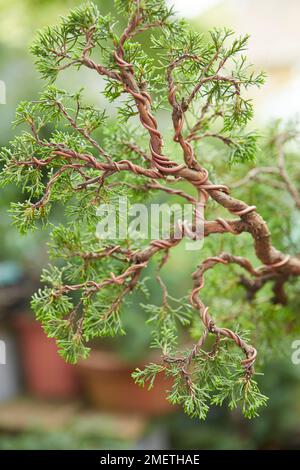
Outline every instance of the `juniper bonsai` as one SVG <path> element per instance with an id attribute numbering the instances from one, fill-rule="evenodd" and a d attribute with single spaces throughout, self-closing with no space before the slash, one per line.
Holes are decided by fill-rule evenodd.
<path id="1" fill-rule="evenodd" d="M 162 292 L 161 305 L 152 305 L 150 299 L 143 305 L 153 330 L 153 347 L 161 351 L 161 360 L 133 373 L 133 378 L 139 385 L 152 387 L 159 372 L 171 376 L 174 384 L 167 397 L 172 404 L 182 404 L 186 413 L 193 417 L 205 418 L 210 405 L 228 403 L 231 409 L 241 404 L 245 417 L 255 417 L 259 407 L 266 404 L 267 398 L 260 393 L 255 377 L 256 348 L 261 349 L 260 360 L 273 349 L 277 351 L 283 335 L 297 326 L 288 306 L 284 286 L 300 276 L 300 257 L 274 248 L 269 228 L 254 203 L 253 183 L 262 209 L 271 202 L 276 184 L 279 191 L 287 191 L 298 208 L 300 197 L 286 170 L 284 145 L 295 137 L 293 130 L 274 128 L 262 150 L 258 149 L 258 133 L 245 127 L 253 116 L 252 103 L 247 94 L 248 88 L 259 86 L 265 81 L 263 74 L 255 74 L 242 54 L 247 45 L 248 36 L 236 37 L 229 29 L 211 30 L 209 39 L 191 29 L 187 23 L 176 18 L 163 0 L 115 0 L 115 8 L 128 23 L 120 35 L 113 16 L 102 16 L 95 5 L 89 3 L 73 11 L 57 25 L 40 32 L 31 50 L 46 86 L 37 101 L 21 103 L 17 110 L 16 125 L 27 126 L 1 154 L 2 163 L 1 186 L 16 182 L 24 191 L 24 200 L 11 204 L 13 222 L 22 234 L 48 223 L 51 228 L 50 255 L 59 262 L 43 271 L 42 279 L 46 286 L 33 296 L 32 307 L 48 336 L 56 338 L 60 353 L 66 360 L 75 363 L 79 357 L 88 357 L 88 343 L 92 338 L 125 334 L 122 324 L 123 308 L 137 289 L 147 294 L 147 266 L 154 262 L 157 266 L 154 276 Z M 204 247 L 194 254 L 199 265 L 191 276 L 190 292 L 182 298 L 174 299 L 159 273 L 185 236 L 193 240 L 194 232 L 185 220 L 178 226 L 182 236 L 150 240 L 127 236 L 116 240 L 99 240 L 96 235 L 97 207 L 104 203 L 116 204 L 117 196 L 127 196 L 130 201 L 150 202 L 158 192 L 193 205 L 196 213 L 205 206 Z M 68 92 L 53 85 L 58 76 L 68 68 L 88 70 L 104 82 L 103 95 L 116 109 L 116 117 L 112 118 L 105 111 L 85 102 L 84 91 Z M 269 160 L 278 154 L 278 164 L 247 169 L 262 152 Z M 58 205 L 64 207 L 65 223 L 53 226 L 50 208 Z M 154 53 L 148 53 L 139 40 L 146 33 Z M 191 340 L 177 341 L 183 328 L 189 332 Z M 204 281 L 212 269 L 211 280 L 205 294 Z M 236 194 L 246 194 L 251 203 L 235 198 Z M 295 289 L 289 301 L 295 306 Z M 178 264 L 178 284 L 182 269 Z M 233 181 L 239 174 L 243 175 L 241 180 Z M 205 301 L 211 302 L 212 313 Z"/>

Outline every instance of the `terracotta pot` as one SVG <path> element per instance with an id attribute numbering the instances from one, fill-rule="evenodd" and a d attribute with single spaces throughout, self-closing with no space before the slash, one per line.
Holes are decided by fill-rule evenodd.
<path id="1" fill-rule="evenodd" d="M 66 363 L 58 354 L 55 340 L 47 337 L 39 323 L 28 315 L 24 314 L 18 316 L 15 321 L 15 324 L 19 337 L 22 364 L 24 371 L 24 377 L 28 391 L 36 396 L 43 398 L 71 398 L 77 395 L 79 390 L 78 381 L 76 373 L 76 367 Z"/>
<path id="2" fill-rule="evenodd" d="M 109 411 L 127 412 L 132 412 L 155 416 L 162 415 L 174 411 L 174 407 L 169 404 L 166 399 L 166 391 L 172 387 L 172 382 L 161 374 L 157 375 L 153 389 L 149 391 L 145 388 L 140 387 L 134 383 L 131 374 L 135 367 L 131 367 L 120 359 L 117 355 L 111 352 L 92 351 L 88 359 L 79 362 L 78 369 L 82 384 L 82 388 L 91 404 L 98 409 Z"/>

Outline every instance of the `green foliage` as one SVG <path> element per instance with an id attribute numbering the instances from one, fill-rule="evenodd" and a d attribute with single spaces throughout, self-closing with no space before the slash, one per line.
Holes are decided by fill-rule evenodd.
<path id="1" fill-rule="evenodd" d="M 187 303 L 185 298 L 179 300 L 169 297 L 169 301 L 173 304 L 172 306 L 168 304 L 163 306 L 158 306 L 149 304 L 141 304 L 148 317 L 147 323 L 152 327 L 152 337 L 153 339 L 151 347 L 159 349 L 166 355 L 172 351 L 178 340 L 178 325 L 186 326 L 190 325 L 190 321 L 193 313 L 190 304 Z"/>
<path id="2" fill-rule="evenodd" d="M 175 405 L 182 405 L 186 413 L 191 417 L 196 417 L 200 419 L 205 419 L 211 405 L 222 406 L 226 401 L 230 409 L 236 408 L 240 405 L 245 418 L 252 418 L 258 415 L 258 410 L 267 404 L 267 397 L 261 394 L 256 381 L 245 377 L 244 372 L 238 369 L 239 356 L 224 341 L 215 355 L 201 350 L 192 365 L 188 366 L 186 361 L 189 357 L 189 350 L 180 360 L 175 352 L 174 357 L 169 359 L 169 366 L 151 363 L 143 370 L 137 369 L 132 375 L 136 383 L 143 387 L 147 385 L 151 389 L 158 373 L 163 373 L 174 378 L 174 384 L 168 395 L 168 400 Z"/>
<path id="3" fill-rule="evenodd" d="M 153 47 L 159 51 L 162 70 L 172 62 L 183 56 L 188 56 L 174 69 L 174 74 L 179 100 L 189 96 L 197 83 L 202 83 L 196 94 L 198 99 L 190 111 L 196 123 L 199 117 L 199 102 L 202 98 L 205 112 L 201 119 L 201 128 L 205 131 L 214 123 L 218 124 L 220 136 L 226 132 L 233 133 L 234 129 L 242 130 L 253 116 L 253 108 L 251 100 L 243 97 L 241 92 L 252 86 L 261 86 L 264 82 L 264 73 L 255 74 L 246 62 L 246 58 L 241 54 L 247 46 L 249 36 L 242 36 L 232 40 L 233 32 L 228 29 L 216 29 L 210 32 L 210 41 L 206 41 L 202 34 L 192 31 L 183 23 L 178 23 L 175 31 L 163 31 L 159 37 L 152 37 Z M 231 70 L 230 76 L 226 73 L 229 62 Z M 195 55 L 199 60 L 194 60 Z"/>
<path id="4" fill-rule="evenodd" d="M 67 18 L 63 18 L 59 26 L 50 27 L 40 32 L 37 39 L 30 50 L 36 58 L 36 65 L 43 78 L 52 82 L 56 79 L 58 72 L 71 65 L 81 67 L 81 56 L 84 50 L 86 43 L 86 34 L 89 32 L 90 28 L 94 28 L 93 39 L 94 44 L 101 47 L 102 42 L 112 37 L 111 26 L 112 21 L 110 16 L 101 16 L 96 6 L 91 3 L 87 4 L 72 11 Z"/>
<path id="5" fill-rule="evenodd" d="M 9 212 L 12 216 L 12 221 L 13 225 L 17 226 L 21 234 L 26 234 L 30 230 L 35 230 L 39 227 L 36 224 L 37 220 L 38 220 L 46 223 L 47 213 L 50 209 L 49 204 L 46 208 L 43 206 L 37 208 L 29 201 L 24 202 L 11 203 L 11 208 Z"/>
<path id="6" fill-rule="evenodd" d="M 249 133 L 240 137 L 234 138 L 232 146 L 232 152 L 229 159 L 229 162 L 231 165 L 236 163 L 251 162 L 255 161 L 258 149 L 257 145 L 258 137 L 257 133 Z"/>
<path id="7" fill-rule="evenodd" d="M 148 390 L 152 389 L 154 385 L 155 379 L 158 373 L 165 371 L 165 367 L 158 364 L 157 364 L 152 363 L 147 366 L 146 366 L 144 370 L 137 369 L 132 373 L 132 377 L 136 383 L 142 387 L 143 387 L 147 386 Z"/>
<path id="8" fill-rule="evenodd" d="M 163 0 L 141 0 L 140 5 L 145 24 L 154 23 L 158 21 L 163 24 L 173 15 L 173 7 L 166 7 L 166 2 Z M 115 6 L 118 12 L 122 14 L 131 15 L 135 12 L 136 8 L 136 2 L 133 0 L 114 0 Z"/>
<path id="9" fill-rule="evenodd" d="M 177 101 L 185 107 L 188 126 L 182 131 L 197 151 L 196 158 L 209 164 L 210 152 L 206 152 L 206 137 L 217 138 L 225 150 L 217 155 L 216 164 L 253 162 L 257 153 L 257 133 L 248 131 L 246 127 L 253 115 L 252 103 L 246 96 L 247 88 L 263 84 L 264 76 L 253 72 L 242 54 L 247 45 L 248 35 L 236 38 L 229 29 L 216 29 L 211 32 L 209 40 L 189 27 L 184 21 L 175 19 L 163 0 L 141 0 L 141 22 L 136 31 L 131 32 L 125 43 L 117 31 L 112 15 L 103 16 L 95 5 L 88 3 L 73 11 L 56 26 L 50 27 L 39 33 L 31 49 L 39 72 L 47 84 L 36 101 L 19 103 L 14 124 L 22 128 L 8 148 L 1 149 L 0 160 L 3 167 L 0 178 L 0 185 L 17 184 L 24 194 L 24 199 L 11 206 L 13 222 L 22 233 L 38 228 L 42 222 L 52 227 L 49 253 L 55 264 L 42 273 L 43 286 L 32 298 L 32 307 L 48 336 L 56 339 L 61 356 L 72 363 L 89 354 L 89 340 L 125 334 L 122 318 L 124 307 L 130 308 L 129 295 L 134 288 L 148 296 L 148 287 L 145 281 L 126 274 L 133 264 L 127 253 L 135 253 L 144 247 L 143 242 L 130 235 L 123 239 L 113 241 L 113 246 L 96 236 L 97 206 L 106 203 L 116 208 L 119 196 L 125 195 L 134 202 L 145 201 L 154 193 L 145 188 L 137 171 L 121 171 L 117 163 L 126 160 L 146 170 L 152 169 L 148 158 L 149 140 L 147 128 L 137 124 L 138 111 L 134 97 L 119 79 L 120 70 L 113 54 L 122 46 L 125 61 L 134 66 L 134 79 L 140 92 L 152 94 L 152 114 L 171 111 L 168 96 L 170 92 L 167 77 L 171 70 Z M 134 372 L 133 377 L 138 384 L 152 388 L 157 374 L 164 373 L 173 379 L 174 384 L 168 395 L 170 403 L 182 405 L 189 416 L 204 419 L 211 405 L 228 402 L 230 409 L 240 404 L 246 417 L 254 417 L 267 400 L 260 393 L 254 380 L 246 380 L 241 370 L 239 354 L 229 340 L 223 341 L 213 354 L 201 349 L 197 355 L 188 350 L 181 354 L 178 350 L 184 329 L 189 328 L 197 341 L 203 332 L 186 297 L 177 300 L 168 293 L 162 305 L 142 304 L 152 331 L 152 347 L 161 350 L 164 361 Z M 114 106 L 115 116 L 109 119 L 108 113 L 85 101 L 83 89 L 75 93 L 60 89 L 54 83 L 59 73 L 70 67 L 86 67 L 104 77 L 105 83 L 102 95 Z M 164 153 L 182 163 L 182 151 L 174 141 L 174 128 L 165 139 Z M 136 1 L 117 0 L 114 4 L 129 22 L 136 10 Z M 150 55 L 137 38 L 152 27 L 158 30 L 150 38 L 154 54 Z M 64 224 L 52 226 L 52 206 L 60 206 L 64 213 Z M 228 288 L 227 279 L 221 289 L 212 281 L 206 294 L 214 300 L 218 291 Z M 241 296 L 234 300 L 241 310 Z M 250 315 L 246 316 L 244 327 L 248 325 Z"/>

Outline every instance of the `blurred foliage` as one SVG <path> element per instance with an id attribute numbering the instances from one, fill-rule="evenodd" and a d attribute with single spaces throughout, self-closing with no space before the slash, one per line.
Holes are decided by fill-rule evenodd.
<path id="1" fill-rule="evenodd" d="M 44 430 L 34 429 L 28 430 L 20 433 L 0 435 L 0 450 L 11 450 L 16 449 L 21 450 L 78 450 L 121 449 L 130 449 L 134 445 L 134 441 L 129 439 L 122 439 L 110 433 L 106 433 L 96 428 L 92 429 L 90 425 L 86 426 L 84 422 L 80 422 L 80 426 L 71 426 L 67 429 L 63 429 L 59 431 L 53 431 L 49 432 Z"/>

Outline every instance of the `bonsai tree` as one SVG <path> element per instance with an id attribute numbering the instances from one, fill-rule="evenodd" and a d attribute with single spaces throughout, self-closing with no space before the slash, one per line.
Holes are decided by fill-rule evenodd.
<path id="1" fill-rule="evenodd" d="M 60 353 L 66 360 L 75 363 L 79 357 L 87 357 L 89 350 L 87 343 L 93 338 L 123 334 L 122 319 L 124 303 L 132 302 L 132 293 L 140 289 L 147 296 L 147 266 L 156 263 L 155 278 L 163 293 L 160 305 L 148 299 L 144 306 L 153 330 L 153 347 L 160 350 L 160 360 L 134 372 L 133 377 L 137 384 L 151 388 L 158 373 L 173 377 L 174 386 L 168 393 L 170 403 L 182 404 L 186 413 L 193 417 L 205 418 L 210 405 L 228 403 L 230 408 L 241 405 L 246 418 L 255 416 L 259 407 L 266 404 L 267 398 L 260 393 L 255 377 L 255 362 L 271 352 L 278 353 L 279 347 L 297 325 L 293 313 L 297 307 L 297 278 L 300 273 L 300 258 L 295 253 L 295 242 L 289 232 L 288 217 L 285 222 L 276 212 L 280 200 L 286 214 L 300 206 L 300 198 L 285 166 L 285 146 L 296 136 L 293 128 L 283 129 L 276 123 L 258 148 L 258 133 L 245 128 L 254 114 L 247 92 L 249 87 L 262 85 L 265 76 L 252 72 L 243 54 L 249 37 L 236 37 L 227 29 L 213 30 L 208 38 L 190 29 L 184 21 L 176 19 L 163 0 L 115 0 L 115 8 L 126 18 L 127 27 L 118 35 L 113 16 L 102 16 L 92 2 L 74 10 L 57 25 L 40 32 L 31 50 L 46 86 L 37 101 L 21 103 L 17 110 L 16 125 L 27 126 L 1 154 L 3 165 L 0 184 L 16 183 L 24 190 L 24 200 L 11 205 L 13 221 L 23 234 L 46 223 L 51 226 L 50 255 L 59 262 L 43 271 L 42 280 L 46 286 L 33 296 L 32 307 L 48 336 L 56 338 Z M 108 203 L 117 210 L 118 196 L 126 197 L 132 202 L 150 203 L 158 192 L 194 206 L 194 222 L 180 221 L 167 238 L 143 239 L 130 234 L 110 240 L 96 236 L 97 208 Z M 200 216 L 205 242 L 193 252 L 198 265 L 190 277 L 190 290 L 183 298 L 173 299 L 160 272 L 183 239 L 196 244 L 200 239 L 195 229 Z M 85 102 L 83 89 L 74 94 L 57 88 L 53 83 L 66 68 L 87 69 L 104 80 L 103 97 L 115 106 L 116 118 L 108 117 L 104 110 Z M 51 206 L 62 205 L 65 213 L 64 223 L 55 227 L 51 223 Z M 273 245 L 270 228 L 253 201 L 271 218 L 270 225 L 281 251 Z M 152 55 L 146 52 L 138 39 L 143 33 L 151 41 Z M 249 169 L 249 165 L 262 156 L 269 163 Z M 191 340 L 179 341 L 182 329 L 190 333 Z M 178 260 L 178 284 L 181 284 L 181 266 Z M 284 288 L 290 285 L 287 296 Z"/>

